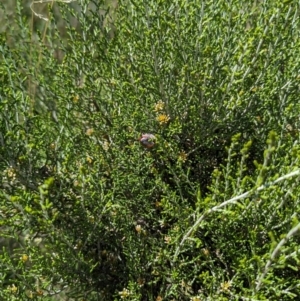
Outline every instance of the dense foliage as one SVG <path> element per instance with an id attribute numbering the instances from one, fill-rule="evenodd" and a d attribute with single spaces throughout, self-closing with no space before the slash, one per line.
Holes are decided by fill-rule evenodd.
<path id="1" fill-rule="evenodd" d="M 300 42 L 299 1 L 206 1 L 134 0 L 114 2 L 88 1 L 42 1 L 29 7 L 19 0 L 13 6 L 1 4 L 1 15 L 6 21 L 1 33 L 0 56 L 0 209 L 1 243 L 0 300 L 193 300 L 292 300 L 300 294 L 299 269 L 299 159 L 300 155 L 299 138 Z M 138 141 L 143 133 L 153 133 L 156 138 L 154 148 L 144 148 Z"/>

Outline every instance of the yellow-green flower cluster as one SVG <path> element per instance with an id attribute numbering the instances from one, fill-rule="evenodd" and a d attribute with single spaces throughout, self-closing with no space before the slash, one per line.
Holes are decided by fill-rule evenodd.
<path id="1" fill-rule="evenodd" d="M 158 121 L 160 125 L 163 125 L 168 123 L 170 119 L 169 115 L 165 113 L 164 108 L 165 110 L 165 103 L 161 100 L 157 102 L 154 107 L 154 110 L 157 114 L 156 120 Z"/>
<path id="2" fill-rule="evenodd" d="M 226 281 L 222 283 L 221 284 L 221 290 L 224 291 L 228 291 L 229 290 L 231 286 L 231 282 L 230 281 Z"/>
<path id="3" fill-rule="evenodd" d="M 168 123 L 168 122 L 170 119 L 169 115 L 163 114 L 159 114 L 156 119 L 159 123 L 161 125 Z"/>
<path id="4" fill-rule="evenodd" d="M 154 107 L 154 111 L 156 112 L 160 112 L 164 110 L 165 105 L 163 101 L 159 100 L 155 105 Z"/>
<path id="5" fill-rule="evenodd" d="M 129 297 L 130 295 L 130 291 L 128 289 L 124 288 L 121 292 L 119 292 L 120 297 L 121 295 L 121 299 L 124 299 Z"/>
<path id="6" fill-rule="evenodd" d="M 178 161 L 183 163 L 187 160 L 188 154 L 183 151 L 182 150 L 179 154 L 178 159 Z"/>

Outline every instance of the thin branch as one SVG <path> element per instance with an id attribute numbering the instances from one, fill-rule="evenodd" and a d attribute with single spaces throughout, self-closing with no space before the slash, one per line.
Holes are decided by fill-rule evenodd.
<path id="1" fill-rule="evenodd" d="M 278 243 L 276 247 L 272 253 L 270 258 L 266 264 L 264 270 L 264 271 L 259 278 L 256 286 L 255 291 L 256 292 L 261 288 L 262 282 L 270 268 L 271 268 L 271 265 L 274 260 L 279 254 L 282 247 L 286 242 L 300 230 L 300 223 L 299 223 L 294 227 L 293 227 L 283 239 Z"/>
<path id="2" fill-rule="evenodd" d="M 202 214 L 202 215 L 194 224 L 184 236 L 176 250 L 173 259 L 173 263 L 176 260 L 179 253 L 180 249 L 186 240 L 197 227 L 204 219 L 206 216 L 215 211 L 227 205 L 231 204 L 235 204 L 238 200 L 246 198 L 250 195 L 256 192 L 259 192 L 263 190 L 268 187 L 272 186 L 282 181 L 300 174 L 300 170 L 299 169 L 295 171 L 294 171 L 283 176 L 271 183 L 267 183 L 255 189 L 250 190 L 240 195 L 234 197 L 210 209 Z"/>
<path id="3" fill-rule="evenodd" d="M 49 21 L 49 19 L 45 17 L 41 14 L 36 13 L 33 9 L 32 6 L 35 4 L 40 4 L 47 3 L 52 2 L 50 3 L 58 2 L 65 3 L 69 3 L 77 1 L 78 0 L 35 0 L 37 1 L 33 1 L 30 5 L 30 8 L 33 14 L 39 18 L 45 20 L 45 21 Z"/>

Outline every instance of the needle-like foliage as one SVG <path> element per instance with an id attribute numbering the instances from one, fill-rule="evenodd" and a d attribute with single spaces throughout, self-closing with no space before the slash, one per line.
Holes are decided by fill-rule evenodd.
<path id="1" fill-rule="evenodd" d="M 0 300 L 45 300 L 52 301 L 73 300 L 104 301 L 127 300 L 179 300 L 188 301 L 211 300 L 294 300 L 300 295 L 299 272 L 299 215 L 300 211 L 299 168 L 300 149 L 299 144 L 300 40 L 299 1 L 188 1 L 184 0 L 72 1 L 9 1 L 0 3 L 0 51 Z"/>

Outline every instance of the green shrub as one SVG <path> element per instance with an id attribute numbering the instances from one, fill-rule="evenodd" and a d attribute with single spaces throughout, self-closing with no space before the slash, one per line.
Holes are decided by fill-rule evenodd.
<path id="1" fill-rule="evenodd" d="M 4 4 L 0 15 L 6 16 L 7 25 L 1 35 L 0 141 L 1 201 L 0 205 L 1 247 L 0 297 L 4 300 L 226 300 L 291 300 L 299 294 L 299 182 L 299 61 L 298 16 L 299 4 L 289 1 L 263 1 L 252 3 L 248 1 L 140 1 L 119 2 L 81 1 L 77 3 L 51 2 L 41 8 L 37 3 L 31 9 L 17 1 L 14 13 Z M 138 141 L 143 133 L 154 133 L 155 147 L 146 150 Z"/>

